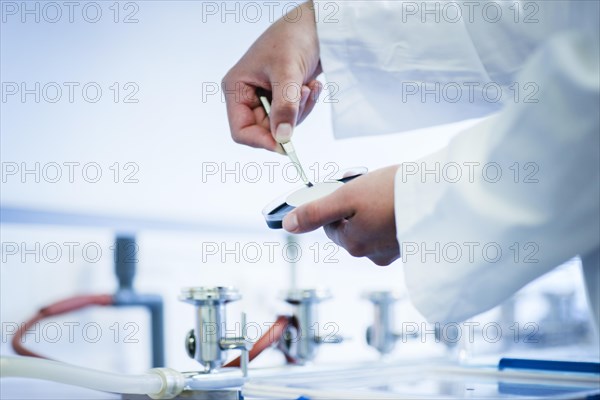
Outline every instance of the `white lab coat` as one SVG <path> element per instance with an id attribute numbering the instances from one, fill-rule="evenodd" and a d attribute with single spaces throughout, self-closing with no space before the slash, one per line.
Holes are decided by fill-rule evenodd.
<path id="1" fill-rule="evenodd" d="M 412 302 L 429 321 L 459 322 L 495 306 L 529 282 L 578 254 L 582 257 L 590 302 L 598 321 L 598 281 L 600 237 L 600 163 L 598 1 L 486 2 L 469 2 L 479 7 L 469 11 L 465 2 L 451 2 L 462 7 L 462 18 L 441 9 L 449 2 L 364 1 L 315 2 L 322 63 L 327 80 L 337 89 L 333 106 L 334 129 L 337 137 L 397 132 L 485 116 L 482 122 L 456 136 L 446 148 L 416 164 L 402 164 L 395 180 L 395 210 L 398 241 L 401 247 L 407 285 Z M 440 172 L 423 174 L 424 168 Z"/>

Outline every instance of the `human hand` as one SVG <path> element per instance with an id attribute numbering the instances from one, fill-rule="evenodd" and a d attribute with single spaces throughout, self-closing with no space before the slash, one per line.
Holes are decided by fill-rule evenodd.
<path id="1" fill-rule="evenodd" d="M 283 152 L 278 143 L 289 141 L 295 126 L 303 120 L 312 110 L 322 88 L 321 84 L 315 79 L 320 73 L 319 49 L 313 4 L 309 1 L 297 7 L 276 22 L 263 33 L 240 60 L 223 78 L 222 87 L 225 94 L 228 116 L 232 137 L 235 142 L 272 151 Z M 256 94 L 258 87 L 272 92 L 271 114 L 268 119 Z"/>
<path id="2" fill-rule="evenodd" d="M 398 165 L 377 170 L 357 178 L 343 185 L 332 194 L 297 208 L 286 216 L 283 221 L 284 229 L 292 233 L 303 233 L 311 231 L 323 226 L 326 234 L 334 242 L 348 251 L 354 257 L 366 257 L 378 265 L 388 265 L 400 256 L 399 246 L 396 237 L 396 232 L 394 208 L 394 178 Z"/>

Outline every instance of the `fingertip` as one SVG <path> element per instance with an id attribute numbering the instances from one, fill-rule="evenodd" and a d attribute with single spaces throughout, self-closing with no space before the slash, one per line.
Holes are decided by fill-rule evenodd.
<path id="1" fill-rule="evenodd" d="M 302 91 L 302 83 L 303 77 L 301 73 L 293 68 L 288 68 L 284 71 L 279 71 L 271 76 L 272 94 L 271 111 L 269 115 L 272 132 L 276 132 L 281 124 L 288 124 L 290 133 L 298 118 L 298 114 L 301 101 Z M 287 90 L 290 88 L 297 88 L 300 90 Z"/>
<path id="2" fill-rule="evenodd" d="M 279 143 L 286 143 L 290 141 L 293 133 L 293 128 L 291 124 L 289 123 L 282 123 L 277 126 L 277 128 L 275 134 L 275 140 Z"/>
<path id="3" fill-rule="evenodd" d="M 287 232 L 294 233 L 299 230 L 298 229 L 299 227 L 297 214 L 294 212 L 290 212 L 283 220 L 283 229 L 287 231 Z"/>
<path id="4" fill-rule="evenodd" d="M 323 89 L 323 86 L 321 82 L 317 80 L 312 80 L 308 85 L 309 89 L 310 87 L 311 96 L 312 94 L 311 99 L 316 102 L 318 99 Z"/>

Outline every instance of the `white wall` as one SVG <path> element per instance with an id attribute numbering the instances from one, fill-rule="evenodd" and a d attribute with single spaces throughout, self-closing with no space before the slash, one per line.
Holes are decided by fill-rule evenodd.
<path id="1" fill-rule="evenodd" d="M 285 176 L 287 160 L 281 156 L 236 145 L 230 139 L 222 93 L 210 94 L 230 67 L 237 61 L 257 36 L 269 25 L 268 9 L 256 23 L 241 17 L 239 24 L 231 14 L 222 23 L 220 16 L 203 13 L 207 5 L 221 3 L 148 1 L 135 3 L 139 9 L 135 15 L 139 23 L 113 23 L 114 12 L 109 3 L 100 3 L 103 15 L 98 23 L 88 23 L 75 11 L 73 24 L 68 22 L 68 8 L 59 23 L 44 22 L 44 7 L 40 7 L 40 24 L 27 14 L 25 23 L 20 22 L 20 15 L 6 15 L 7 22 L 2 25 L 2 79 L 4 85 L 25 83 L 25 88 L 32 89 L 40 82 L 40 102 L 36 103 L 34 94 L 26 95 L 23 102 L 19 93 L 10 96 L 7 85 L 3 94 L 1 152 L 5 174 L 14 162 L 19 166 L 18 174 L 5 176 L 0 199 L 3 205 L 31 206 L 52 209 L 115 213 L 220 222 L 225 218 L 245 224 L 261 224 L 261 208 L 274 197 L 295 187 Z M 394 135 L 334 142 L 329 115 L 329 104 L 322 103 L 296 134 L 296 145 L 303 163 L 322 177 L 332 170 L 323 164 L 332 161 L 337 169 L 360 165 L 374 168 L 421 156 L 441 146 L 456 129 L 437 129 L 418 134 Z M 89 83 L 96 84 L 103 90 L 98 102 L 90 103 L 83 97 L 82 88 Z M 83 177 L 83 165 L 97 162 L 103 175 L 97 183 L 86 182 L 94 179 L 96 169 L 91 166 Z M 216 165 L 220 172 L 236 169 L 238 162 L 239 174 L 202 176 Z M 31 169 L 40 162 L 40 183 L 33 174 L 22 175 L 24 167 Z M 76 82 L 73 103 L 69 102 L 66 82 Z M 57 170 L 50 163 L 59 163 L 63 177 L 56 183 L 51 183 Z M 259 163 L 262 176 L 255 184 L 253 166 L 247 163 Z M 53 81 L 62 88 L 62 97 L 55 103 L 49 102 L 56 94 Z M 135 89 L 140 89 L 133 97 L 138 103 L 124 103 L 124 96 Z M 116 81 L 120 85 L 119 103 L 114 102 L 114 90 L 109 89 Z M 271 179 L 265 162 L 279 162 Z M 73 183 L 69 182 L 69 169 L 64 163 L 75 162 Z M 129 173 L 139 183 L 124 183 Z M 95 98 L 95 89 L 89 89 L 88 98 Z M 115 161 L 120 172 L 115 184 Z M 125 90 L 127 81 L 135 85 Z M 281 14 L 285 3 L 276 9 Z"/>

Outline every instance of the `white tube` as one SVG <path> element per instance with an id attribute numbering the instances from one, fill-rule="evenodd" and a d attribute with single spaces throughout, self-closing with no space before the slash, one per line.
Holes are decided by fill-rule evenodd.
<path id="1" fill-rule="evenodd" d="M 0 357 L 0 377 L 22 377 L 53 381 L 107 392 L 133 394 L 146 394 L 154 398 L 171 398 L 182 391 L 184 379 L 180 372 L 168 369 L 155 369 L 144 375 L 127 375 L 112 373 L 85 368 L 54 361 L 29 357 Z"/>
<path id="2" fill-rule="evenodd" d="M 205 390 L 215 390 L 227 388 L 240 387 L 246 382 L 247 378 L 243 376 L 241 370 L 237 368 L 221 368 L 218 372 L 212 373 L 205 373 L 189 374 L 185 380 L 185 390 L 196 390 L 200 391 Z"/>

